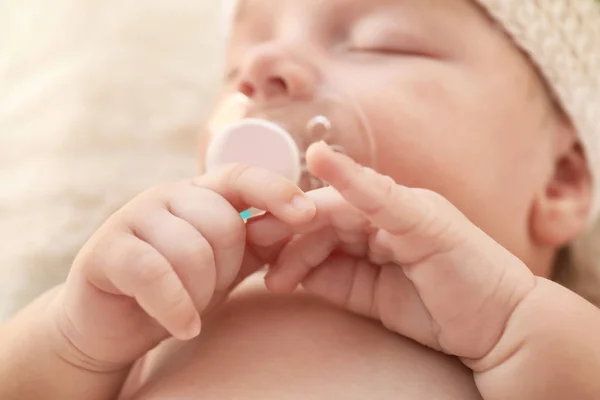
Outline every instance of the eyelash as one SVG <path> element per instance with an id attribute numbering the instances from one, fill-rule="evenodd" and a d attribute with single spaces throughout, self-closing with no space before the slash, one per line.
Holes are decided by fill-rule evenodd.
<path id="1" fill-rule="evenodd" d="M 376 53 L 388 55 L 400 55 L 404 53 L 404 52 L 398 49 L 384 47 L 374 46 L 352 46 L 349 50 L 353 52 L 357 52 Z"/>
<path id="2" fill-rule="evenodd" d="M 413 49 L 409 50 L 390 47 L 366 46 L 353 46 L 348 50 L 353 53 L 364 53 L 368 54 L 379 55 L 383 57 L 407 57 L 430 58 L 434 58 L 433 55 L 426 53 L 426 52 Z"/>
<path id="3" fill-rule="evenodd" d="M 385 24 L 380 26 L 361 29 L 350 37 L 351 51 L 378 54 L 382 56 L 401 56 L 408 57 L 437 58 L 434 54 L 430 54 L 420 43 L 419 38 L 410 38 L 410 32 L 406 33 L 400 32 L 386 28 Z"/>

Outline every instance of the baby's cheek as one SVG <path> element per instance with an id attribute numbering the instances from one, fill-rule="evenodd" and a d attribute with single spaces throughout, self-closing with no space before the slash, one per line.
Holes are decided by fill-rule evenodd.
<path id="1" fill-rule="evenodd" d="M 384 86 L 382 81 L 380 90 L 371 90 L 361 93 L 361 100 L 371 126 L 376 145 L 377 161 L 376 169 L 407 185 L 431 187 L 432 183 L 453 171 L 458 172 L 468 153 L 468 149 L 473 145 L 472 131 L 468 129 L 472 119 L 468 105 L 462 100 L 460 92 L 465 90 L 459 88 L 453 71 L 436 71 L 431 67 L 421 71 L 406 71 L 394 77 Z M 456 82 L 451 85 L 444 82 L 451 79 Z"/>

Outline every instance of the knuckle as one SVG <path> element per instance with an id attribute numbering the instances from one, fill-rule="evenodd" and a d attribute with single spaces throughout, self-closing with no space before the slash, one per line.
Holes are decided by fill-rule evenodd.
<path id="1" fill-rule="evenodd" d="M 396 188 L 397 184 L 394 179 L 387 175 L 382 175 L 378 174 L 379 186 L 380 186 L 383 197 L 385 198 L 389 197 L 395 188 Z"/>
<path id="2" fill-rule="evenodd" d="M 197 257 L 202 248 L 203 258 L 207 257 L 207 246 L 210 254 L 213 248 L 209 245 L 229 246 L 238 245 L 245 240 L 246 227 L 244 221 L 225 196 L 212 190 L 196 186 L 194 190 L 200 190 L 201 198 L 197 196 L 195 201 L 185 201 L 175 198 L 170 201 L 167 206 L 170 213 L 186 221 L 198 231 L 200 235 L 191 240 L 189 247 L 192 256 Z M 198 208 L 198 201 L 203 202 L 202 206 Z"/>
<path id="3" fill-rule="evenodd" d="M 439 220 L 436 216 L 435 208 L 431 202 L 424 202 L 422 205 L 422 209 L 414 220 L 409 223 L 405 229 L 403 234 L 411 234 L 421 236 L 425 236 L 434 240 L 437 235 L 432 229 L 437 225 L 439 226 Z"/>
<path id="4" fill-rule="evenodd" d="M 383 212 L 388 208 L 390 200 L 392 197 L 395 189 L 397 185 L 395 181 L 389 176 L 380 175 L 376 177 L 378 192 L 376 196 L 372 196 L 372 203 L 366 206 L 364 210 L 365 214 L 370 216 L 374 216 Z"/>
<path id="5" fill-rule="evenodd" d="M 412 189 L 415 194 L 425 203 L 434 208 L 439 208 L 446 209 L 454 206 L 444 196 L 435 191 L 429 189 L 419 188 L 417 189 Z"/>
<path id="6" fill-rule="evenodd" d="M 164 208 L 172 215 L 185 221 L 192 222 L 194 218 L 199 216 L 208 209 L 216 207 L 220 200 L 220 196 L 211 190 L 193 185 L 181 185 L 173 188 L 170 194 L 165 200 L 163 204 Z"/>
<path id="7" fill-rule="evenodd" d="M 218 241 L 218 247 L 227 249 L 238 246 L 246 240 L 246 228 L 243 219 L 237 217 L 235 218 L 224 218 L 222 222 L 219 226 L 215 227 L 217 230 L 214 234 Z"/>
<path id="8" fill-rule="evenodd" d="M 396 182 L 390 177 L 385 175 L 380 175 L 377 177 L 380 193 L 378 198 L 378 202 L 382 205 L 386 204 L 392 197 L 397 186 Z"/>
<path id="9" fill-rule="evenodd" d="M 457 214 L 457 210 L 452 203 L 439 193 L 425 189 L 419 189 L 417 193 L 422 197 L 424 209 L 423 216 L 415 228 L 418 232 L 431 238 L 437 245 L 439 251 L 450 251 L 462 238 L 459 220 L 453 217 Z"/>
<path id="10" fill-rule="evenodd" d="M 206 239 L 202 236 L 196 236 L 198 237 L 191 238 L 183 245 L 179 255 L 181 264 L 192 262 L 194 265 L 205 266 L 212 265 L 214 262 L 214 254 L 212 248 Z"/>
<path id="11" fill-rule="evenodd" d="M 173 314 L 177 315 L 179 311 L 188 309 L 190 304 L 189 299 L 187 293 L 183 289 L 181 290 L 174 291 L 165 296 L 162 300 L 162 304 L 165 310 L 169 310 Z"/>
<path id="12" fill-rule="evenodd" d="M 373 178 L 380 177 L 384 176 L 373 169 L 369 167 L 363 166 L 361 166 L 360 170 L 363 175 L 367 178 L 371 179 Z"/>
<path id="13" fill-rule="evenodd" d="M 229 164 L 224 170 L 223 173 L 228 186 L 235 187 L 239 186 L 239 183 L 242 182 L 244 177 L 249 174 L 253 171 L 258 169 L 257 167 L 253 167 L 244 163 L 238 163 Z"/>
<path id="14" fill-rule="evenodd" d="M 106 252 L 103 248 L 104 244 L 102 240 L 93 240 L 97 238 L 92 238 L 77 254 L 73 262 L 73 269 L 91 271 L 104 269 Z"/>
<path id="15" fill-rule="evenodd" d="M 169 183 L 158 185 L 145 190 L 135 200 L 142 201 L 155 200 L 155 199 L 163 201 L 170 196 L 171 192 L 172 194 L 180 184 L 179 182 Z"/>
<path id="16" fill-rule="evenodd" d="M 114 214 L 116 224 L 123 223 L 126 225 L 137 225 L 141 219 L 146 219 L 148 212 L 153 212 L 160 208 L 168 206 L 169 201 L 179 193 L 180 183 L 168 183 L 147 189 L 140 193 Z"/>
<path id="17" fill-rule="evenodd" d="M 128 277 L 136 286 L 149 287 L 157 285 L 171 273 L 171 268 L 167 261 L 156 251 L 152 249 L 141 249 L 131 255 L 129 263 L 126 267 Z"/>
<path id="18" fill-rule="evenodd" d="M 271 174 L 269 171 L 269 176 L 265 176 L 266 185 L 265 188 L 265 192 L 271 195 L 278 196 L 288 196 L 289 194 L 297 191 L 296 186 L 290 181 L 276 174 Z"/>
<path id="19" fill-rule="evenodd" d="M 229 187 L 241 188 L 244 187 L 243 182 L 251 182 L 261 185 L 253 188 L 259 194 L 263 193 L 271 196 L 275 195 L 280 196 L 289 192 L 294 189 L 295 185 L 290 181 L 280 175 L 261 167 L 252 166 L 241 163 L 237 163 L 229 166 L 225 175 Z"/>

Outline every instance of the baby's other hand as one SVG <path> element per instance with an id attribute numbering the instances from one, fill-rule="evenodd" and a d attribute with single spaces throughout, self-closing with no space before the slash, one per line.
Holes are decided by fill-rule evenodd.
<path id="1" fill-rule="evenodd" d="M 239 213 L 250 207 L 261 209 L 292 226 L 307 222 L 314 216 L 315 208 L 296 185 L 264 169 L 235 165 L 214 173 L 207 174 L 198 178 L 152 189 L 140 195 L 113 215 L 91 238 L 77 256 L 57 304 L 56 319 L 62 335 L 70 345 L 72 362 L 81 364 L 85 368 L 105 370 L 127 366 L 170 335 L 185 341 L 199 335 L 202 316 L 209 306 L 220 300 L 241 280 L 262 267 L 281 245 L 260 247 L 246 240 L 246 226 Z"/>
<path id="2" fill-rule="evenodd" d="M 311 172 L 332 186 L 309 193 L 317 207 L 317 214 L 311 222 L 301 227 L 292 227 L 270 216 L 249 223 L 249 236 L 265 245 L 278 241 L 286 235 L 292 237 L 271 267 L 266 279 L 268 287 L 276 291 L 291 291 L 300 283 L 308 290 L 354 312 L 380 320 L 389 329 L 435 349 L 467 359 L 480 359 L 489 353 L 498 342 L 514 309 L 531 291 L 535 284 L 535 277 L 522 262 L 474 225 L 448 201 L 438 194 L 422 189 L 412 189 L 398 185 L 391 179 L 359 165 L 346 156 L 332 151 L 320 143 L 310 148 L 307 159 Z"/>

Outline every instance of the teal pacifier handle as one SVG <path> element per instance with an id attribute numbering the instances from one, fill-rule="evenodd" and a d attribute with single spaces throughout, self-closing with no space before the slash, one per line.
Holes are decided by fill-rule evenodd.
<path id="1" fill-rule="evenodd" d="M 251 208 L 249 209 L 244 211 L 240 213 L 240 215 L 244 221 L 246 221 L 252 218 L 260 216 L 265 214 L 264 210 L 260 210 L 255 208 Z"/>
<path id="2" fill-rule="evenodd" d="M 241 219 L 247 220 L 252 216 L 252 212 L 250 210 L 246 210 L 242 212 L 241 211 L 240 216 L 243 218 Z"/>

